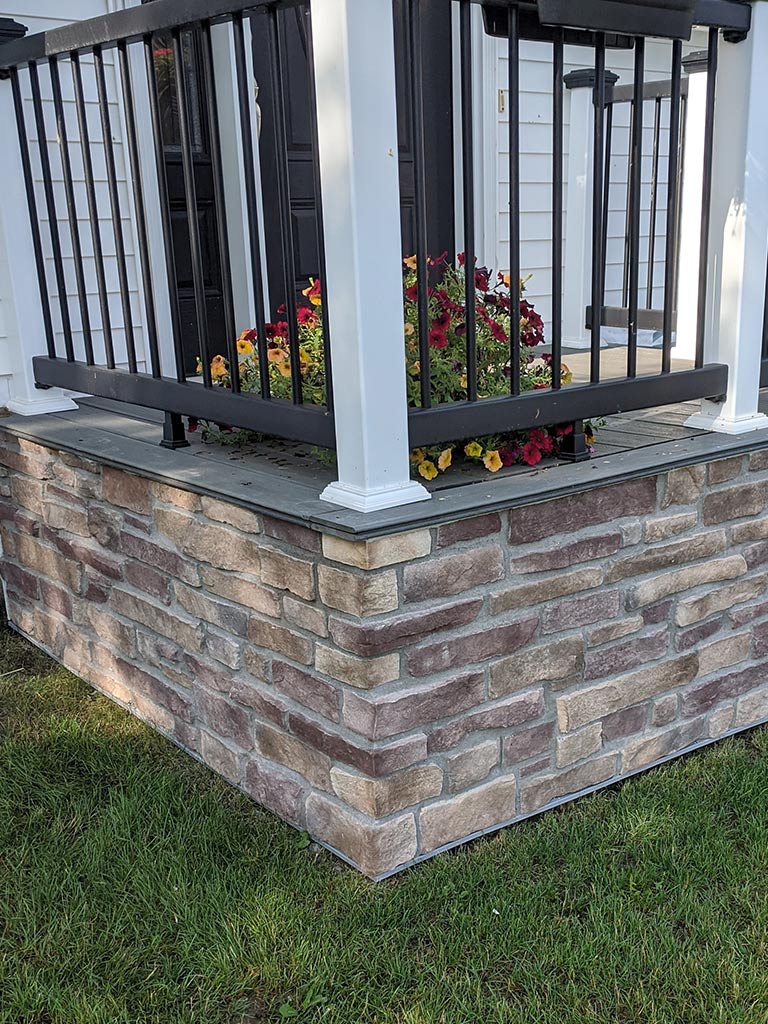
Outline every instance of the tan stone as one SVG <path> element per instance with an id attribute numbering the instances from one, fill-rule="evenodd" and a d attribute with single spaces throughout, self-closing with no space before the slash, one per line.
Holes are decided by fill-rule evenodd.
<path id="1" fill-rule="evenodd" d="M 261 533 L 261 525 L 260 518 L 255 513 L 230 503 L 217 500 L 203 495 L 201 503 L 202 512 L 210 520 L 232 526 L 245 533 L 256 534 Z"/>
<path id="2" fill-rule="evenodd" d="M 674 720 L 677 716 L 679 699 L 677 695 L 671 694 L 660 698 L 654 702 L 652 714 L 652 724 L 657 727 L 668 724 Z"/>
<path id="3" fill-rule="evenodd" d="M 323 553 L 326 558 L 362 569 L 375 569 L 424 557 L 431 552 L 431 535 L 429 530 L 418 530 L 365 541 L 352 541 L 325 534 L 323 536 Z"/>
<path id="4" fill-rule="evenodd" d="M 734 727 L 744 727 L 754 725 L 768 719 L 768 687 L 740 698 L 737 702 Z"/>
<path id="5" fill-rule="evenodd" d="M 155 509 L 154 518 L 159 530 L 173 541 L 177 548 L 187 555 L 218 568 L 238 571 L 258 575 L 260 570 L 259 550 L 254 539 L 238 533 L 229 526 L 205 525 L 185 513 L 164 509 Z"/>
<path id="6" fill-rule="evenodd" d="M 384 818 L 396 812 L 421 803 L 440 794 L 443 786 L 443 773 L 438 765 L 428 764 L 409 768 L 402 772 L 383 778 L 373 779 L 339 766 L 331 767 L 331 781 L 334 791 L 339 798 L 349 805 L 373 818 Z"/>
<path id="7" fill-rule="evenodd" d="M 112 592 L 110 603 L 113 610 L 128 619 L 139 623 L 175 642 L 189 651 L 198 651 L 202 650 L 203 627 L 199 620 L 191 620 L 178 613 L 173 613 L 116 587 Z"/>
<path id="8" fill-rule="evenodd" d="M 734 544 L 750 541 L 764 540 L 768 538 L 768 515 L 743 523 L 734 524 L 731 529 L 731 536 Z"/>
<path id="9" fill-rule="evenodd" d="M 316 669 L 337 680 L 362 689 L 369 689 L 398 679 L 400 672 L 400 656 L 396 653 L 370 658 L 361 658 L 318 644 L 316 651 Z"/>
<path id="10" fill-rule="evenodd" d="M 591 631 L 587 636 L 587 647 L 596 647 L 627 636 L 637 632 L 646 624 L 641 616 L 634 616 L 629 618 L 606 624 Z"/>
<path id="11" fill-rule="evenodd" d="M 562 572 L 543 580 L 523 584 L 491 595 L 490 602 L 491 615 L 497 615 L 516 608 L 528 608 L 558 598 L 598 587 L 602 584 L 604 577 L 604 570 L 600 568 L 585 568 L 566 572 Z"/>
<path id="12" fill-rule="evenodd" d="M 446 767 L 450 792 L 459 792 L 481 783 L 499 763 L 500 755 L 500 747 L 498 739 L 490 739 L 474 745 L 453 755 L 446 757 Z"/>
<path id="13" fill-rule="evenodd" d="M 468 791 L 460 795 L 428 805 L 422 809 L 419 816 L 422 845 L 422 852 L 432 851 L 442 846 L 503 824 L 516 816 L 516 783 L 513 777 L 502 777 Z"/>
<path id="14" fill-rule="evenodd" d="M 260 574 L 264 583 L 282 590 L 286 590 L 306 600 L 313 600 L 315 596 L 314 564 L 310 561 L 289 555 L 275 548 L 261 547 L 260 552 Z"/>
<path id="15" fill-rule="evenodd" d="M 711 590 L 705 595 L 679 602 L 677 607 L 675 621 L 680 626 L 687 626 L 700 621 L 717 612 L 729 609 L 738 604 L 761 597 L 765 592 L 768 581 L 768 577 L 762 575 L 727 586 Z"/>
<path id="16" fill-rule="evenodd" d="M 684 538 L 659 546 L 647 546 L 638 553 L 617 561 L 606 571 L 606 583 L 613 583 L 628 577 L 662 572 L 674 566 L 692 562 L 702 559 L 710 559 L 724 550 L 726 546 L 725 530 L 717 530 Z"/>
<path id="17" fill-rule="evenodd" d="M 311 785 L 327 792 L 331 792 L 330 774 L 332 762 L 327 755 L 311 747 L 282 729 L 276 729 L 264 723 L 257 722 L 254 727 L 255 752 L 261 756 L 278 763 L 296 772 Z"/>
<path id="18" fill-rule="evenodd" d="M 661 573 L 644 582 L 639 584 L 630 591 L 628 602 L 630 607 L 637 608 L 655 603 L 673 594 L 692 589 L 700 585 L 734 579 L 746 573 L 747 565 L 743 556 L 738 555 L 712 560 L 678 570 Z M 677 619 L 679 625 L 687 624 Z"/>
<path id="19" fill-rule="evenodd" d="M 356 813 L 348 810 L 341 804 L 317 794 L 310 794 L 306 804 L 307 828 L 313 837 L 341 853 L 370 878 L 380 877 L 406 864 L 416 856 L 417 842 L 415 821 L 412 814 L 403 815 L 386 822 L 372 822 Z"/>
<path id="20" fill-rule="evenodd" d="M 320 637 L 328 637 L 327 614 L 319 607 L 297 600 L 292 597 L 286 596 L 283 601 L 283 614 L 287 621 Z"/>
<path id="21" fill-rule="evenodd" d="M 602 722 L 596 722 L 591 725 L 572 733 L 557 738 L 556 762 L 558 767 L 565 767 L 574 763 L 597 752 L 602 747 Z"/>
<path id="22" fill-rule="evenodd" d="M 704 729 L 703 720 L 695 720 L 649 737 L 644 735 L 631 742 L 623 749 L 621 759 L 621 771 L 625 774 L 652 765 L 673 754 L 681 752 L 702 736 Z"/>
<path id="23" fill-rule="evenodd" d="M 51 529 L 60 530 L 85 538 L 90 538 L 91 534 L 88 523 L 88 517 L 84 510 L 77 509 L 61 504 L 54 504 L 49 501 L 44 510 L 44 518 L 46 523 Z"/>
<path id="24" fill-rule="evenodd" d="M 357 616 L 364 617 L 395 610 L 398 606 L 398 590 L 396 572 L 391 570 L 374 574 L 356 574 L 321 564 L 318 568 L 318 578 L 320 598 L 325 605 Z"/>
<path id="25" fill-rule="evenodd" d="M 566 639 L 525 649 L 492 665 L 490 669 L 490 689 L 489 694 L 492 699 L 526 688 L 537 682 L 561 680 L 582 670 L 584 662 L 582 637 L 572 637 Z"/>
<path id="26" fill-rule="evenodd" d="M 206 589 L 219 596 L 241 605 L 245 608 L 272 617 L 281 617 L 281 608 L 279 596 L 273 591 L 263 586 L 260 582 L 206 566 L 201 566 L 202 581 Z"/>
<path id="27" fill-rule="evenodd" d="M 699 649 L 699 677 L 704 676 L 724 668 L 735 665 L 749 657 L 751 642 L 751 633 L 744 633 L 710 643 Z"/>
<path id="28" fill-rule="evenodd" d="M 700 497 L 705 484 L 706 476 L 706 466 L 699 464 L 670 471 L 666 477 L 661 505 L 662 510 L 674 505 L 686 505 L 693 504 Z"/>
<path id="29" fill-rule="evenodd" d="M 731 729 L 733 722 L 735 709 L 734 705 L 729 705 L 718 709 L 710 715 L 708 727 L 708 735 L 714 739 L 723 735 Z"/>
<path id="30" fill-rule="evenodd" d="M 158 482 L 153 482 L 150 487 L 156 501 L 189 511 L 199 511 L 201 507 L 201 499 L 198 494 Z"/>
<path id="31" fill-rule="evenodd" d="M 562 797 L 576 794 L 583 790 L 607 781 L 616 775 L 616 754 L 608 754 L 567 770 L 562 770 L 548 776 L 537 776 L 521 787 L 521 809 L 523 813 L 531 813 Z"/>
<path id="32" fill-rule="evenodd" d="M 102 475 L 102 493 L 104 501 L 130 510 L 140 514 L 149 514 L 151 510 L 151 503 L 149 489 L 150 481 L 143 477 L 105 466 Z"/>
<path id="33" fill-rule="evenodd" d="M 649 520 L 645 523 L 644 538 L 646 542 L 653 543 L 685 532 L 697 524 L 698 517 L 696 512 L 688 512 Z"/>
<path id="34" fill-rule="evenodd" d="M 289 658 L 302 664 L 311 665 L 313 657 L 313 643 L 303 636 L 276 624 L 252 618 L 248 628 L 248 638 L 256 645 L 270 651 L 283 654 Z"/>
<path id="35" fill-rule="evenodd" d="M 695 678 L 698 668 L 698 655 L 688 654 L 680 658 L 668 660 L 640 670 L 623 675 L 610 682 L 584 688 L 557 698 L 556 704 L 559 725 L 562 732 L 570 732 L 624 708 L 640 703 L 661 693 L 689 683 Z"/>

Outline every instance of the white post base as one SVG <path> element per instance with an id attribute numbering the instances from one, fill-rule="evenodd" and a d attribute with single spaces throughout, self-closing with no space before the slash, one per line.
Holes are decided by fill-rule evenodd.
<path id="1" fill-rule="evenodd" d="M 685 421 L 685 426 L 691 428 L 736 435 L 748 433 L 757 430 L 768 429 L 768 416 L 758 413 L 739 418 L 732 418 L 722 414 L 722 406 L 718 403 L 713 403 L 706 400 L 702 402 L 701 411 L 694 414 Z"/>
<path id="2" fill-rule="evenodd" d="M 40 392 L 46 397 L 28 399 L 22 398 L 9 399 L 4 405 L 11 413 L 24 416 L 32 416 L 78 409 L 76 403 L 71 399 L 65 396 L 63 392 L 53 389 L 50 393 Z"/>
<path id="3" fill-rule="evenodd" d="M 321 500 L 346 508 L 361 512 L 373 512 L 431 499 L 431 493 L 415 480 L 390 488 L 372 491 L 364 491 L 339 482 L 330 483 L 319 496 Z"/>

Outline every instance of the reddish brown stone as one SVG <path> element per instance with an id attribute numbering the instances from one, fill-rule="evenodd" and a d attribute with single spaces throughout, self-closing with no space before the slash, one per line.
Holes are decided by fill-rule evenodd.
<path id="1" fill-rule="evenodd" d="M 199 690 L 198 695 L 198 708 L 203 719 L 214 732 L 220 736 L 231 739 L 244 750 L 252 749 L 254 744 L 249 713 L 243 709 L 218 696 Z"/>
<path id="2" fill-rule="evenodd" d="M 275 724 L 279 726 L 283 725 L 287 708 L 286 704 L 265 688 L 243 680 L 229 680 L 229 697 L 237 703 L 253 710 L 259 718 Z"/>
<path id="3" fill-rule="evenodd" d="M 761 450 L 750 453 L 748 465 L 750 472 L 762 471 L 768 469 L 768 449 Z"/>
<path id="4" fill-rule="evenodd" d="M 124 554 L 143 562 L 156 568 L 174 578 L 195 586 L 200 584 L 200 577 L 198 568 L 188 560 L 164 547 L 128 532 L 121 532 L 119 539 L 119 548 Z"/>
<path id="5" fill-rule="evenodd" d="M 56 611 L 66 618 L 71 619 L 73 616 L 73 608 L 72 597 L 68 592 L 41 578 L 39 581 L 40 595 L 42 601 L 45 606 Z"/>
<path id="6" fill-rule="evenodd" d="M 442 605 L 438 608 L 387 617 L 375 623 L 360 623 L 331 616 L 329 620 L 330 633 L 336 644 L 343 649 L 365 657 L 375 656 L 398 650 L 402 647 L 416 642 L 439 631 L 458 628 L 475 620 L 482 606 L 482 599 L 477 598 Z"/>
<path id="7" fill-rule="evenodd" d="M 170 604 L 171 598 L 171 590 L 169 580 L 167 576 L 150 567 L 137 562 L 129 562 L 125 565 L 124 574 L 126 581 L 138 589 L 159 599 L 166 605 Z"/>
<path id="8" fill-rule="evenodd" d="M 768 493 L 768 481 L 742 484 L 716 491 L 705 495 L 703 503 L 703 522 L 708 525 L 717 524 L 758 514 L 764 510 Z"/>
<path id="9" fill-rule="evenodd" d="M 142 694 L 174 715 L 188 722 L 192 720 L 192 706 L 188 696 L 180 693 L 163 681 L 122 658 L 115 658 L 102 651 L 102 656 L 106 655 L 103 667 L 109 667 L 120 681 L 131 690 Z"/>
<path id="10" fill-rule="evenodd" d="M 317 676 L 275 659 L 272 668 L 272 677 L 275 688 L 301 705 L 322 715 L 329 720 L 336 722 L 340 720 L 339 706 L 340 702 L 339 690 Z"/>
<path id="11" fill-rule="evenodd" d="M 259 803 L 283 819 L 301 828 L 305 825 L 303 802 L 309 788 L 302 784 L 298 777 L 260 760 L 252 760 L 247 765 L 243 789 Z"/>
<path id="12" fill-rule="evenodd" d="M 98 547 L 92 547 L 87 543 L 63 537 L 44 527 L 42 533 L 43 538 L 53 544 L 67 558 L 77 563 L 88 565 L 103 575 L 113 580 L 118 580 L 122 578 L 123 561 L 110 556 Z"/>
<path id="13" fill-rule="evenodd" d="M 502 625 L 498 625 L 467 635 L 454 637 L 426 645 L 409 652 L 406 657 L 407 668 L 412 676 L 420 677 L 441 671 L 485 661 L 491 658 L 509 654 L 526 645 L 534 637 L 540 621 L 535 617 Z"/>
<path id="14" fill-rule="evenodd" d="M 407 566 L 403 574 L 405 602 L 416 602 L 434 598 L 452 596 L 501 579 L 504 575 L 504 560 L 501 548 L 497 544 L 467 550 L 457 554 L 440 557 Z"/>
<path id="15" fill-rule="evenodd" d="M 199 591 L 177 584 L 175 588 L 176 597 L 179 604 L 188 614 L 204 623 L 210 623 L 219 627 L 236 636 L 245 637 L 248 631 L 248 613 L 242 608 L 236 605 L 212 599 Z"/>
<path id="16" fill-rule="evenodd" d="M 768 563 L 768 540 L 750 545 L 743 549 L 743 554 L 748 567 L 751 569 Z"/>
<path id="17" fill-rule="evenodd" d="M 39 595 L 38 580 L 34 575 L 21 568 L 6 561 L 0 561 L 0 573 L 8 586 L 32 599 L 37 599 Z"/>
<path id="18" fill-rule="evenodd" d="M 242 774 L 242 754 L 229 748 L 216 737 L 203 731 L 200 738 L 201 756 L 207 765 L 234 785 L 238 783 Z"/>
<path id="19" fill-rule="evenodd" d="M 589 680 L 596 679 L 626 671 L 662 657 L 666 654 L 669 646 L 669 631 L 666 627 L 657 630 L 645 636 L 637 638 L 589 653 L 586 657 L 584 679 Z"/>
<path id="20" fill-rule="evenodd" d="M 609 715 L 602 720 L 602 733 L 604 742 L 608 743 L 614 740 L 627 737 L 645 729 L 648 712 L 647 705 L 637 705 Z"/>
<path id="21" fill-rule="evenodd" d="M 668 599 L 644 608 L 641 613 L 644 624 L 649 625 L 669 621 L 673 603 L 672 599 Z"/>
<path id="22" fill-rule="evenodd" d="M 688 650 L 696 646 L 702 641 L 708 638 L 718 632 L 723 628 L 725 620 L 723 615 L 687 630 L 678 633 L 676 641 L 676 647 L 678 651 Z"/>
<path id="23" fill-rule="evenodd" d="M 732 628 L 737 628 L 757 619 L 762 618 L 768 615 L 768 601 L 762 601 L 742 608 L 731 611 L 729 617 Z"/>
<path id="24" fill-rule="evenodd" d="M 437 541 L 437 547 L 446 547 L 460 542 L 475 540 L 497 534 L 501 529 L 501 519 L 498 513 L 492 513 L 487 515 L 476 517 L 442 525 L 438 528 Z"/>
<path id="25" fill-rule="evenodd" d="M 209 627 L 205 629 L 204 650 L 216 660 L 229 668 L 235 670 L 239 668 L 242 660 L 243 646 L 242 642 L 216 631 Z"/>
<path id="26" fill-rule="evenodd" d="M 399 689 L 382 696 L 372 696 L 355 693 L 346 693 L 344 701 L 343 721 L 348 728 L 372 740 L 387 738 L 444 718 L 459 714 L 481 703 L 484 695 L 484 679 L 482 673 L 475 673 L 404 690 Z"/>
<path id="27" fill-rule="evenodd" d="M 617 552 L 622 545 L 622 536 L 618 531 L 594 537 L 588 537 L 556 547 L 550 546 L 545 549 L 510 560 L 509 567 L 510 574 L 540 572 L 567 567 L 600 558 L 604 558 Z"/>
<path id="28" fill-rule="evenodd" d="M 119 547 L 121 523 L 121 514 L 112 509 L 91 505 L 87 511 L 89 534 L 94 537 L 101 546 L 113 551 L 117 551 Z"/>
<path id="29" fill-rule="evenodd" d="M 473 733 L 489 730 L 507 730 L 538 718 L 544 713 L 544 690 L 539 689 L 520 694 L 461 717 L 448 724 L 435 727 L 429 734 L 428 747 L 430 753 L 443 751 L 452 749 Z"/>
<path id="30" fill-rule="evenodd" d="M 768 656 L 768 622 L 762 622 L 754 626 L 753 631 L 753 652 L 755 657 L 759 658 Z"/>
<path id="31" fill-rule="evenodd" d="M 135 621 L 183 646 L 189 651 L 200 651 L 202 644 L 202 625 L 198 622 L 193 622 L 119 588 L 114 588 L 110 600 L 112 608 L 127 619 Z"/>
<path id="32" fill-rule="evenodd" d="M 603 523 L 611 523 L 623 517 L 647 514 L 655 510 L 657 505 L 656 478 L 651 477 L 596 489 L 590 489 L 580 493 L 511 510 L 509 514 L 510 527 L 509 540 L 512 545 L 528 544 L 555 535 L 562 535 L 564 529 L 585 528 Z"/>
<path id="33" fill-rule="evenodd" d="M 709 464 L 708 471 L 708 480 L 710 484 L 715 485 L 721 484 L 735 478 L 741 473 L 743 466 L 743 460 L 742 456 L 736 456 L 716 461 Z"/>
<path id="34" fill-rule="evenodd" d="M 707 712 L 723 701 L 743 694 L 764 684 L 766 680 L 766 664 L 762 663 L 748 668 L 737 671 L 691 688 L 683 694 L 681 708 L 682 717 L 689 718 Z M 756 653 L 756 657 L 763 657 L 762 653 Z"/>
<path id="35" fill-rule="evenodd" d="M 590 624 L 615 617 L 619 613 L 620 603 L 619 591 L 607 591 L 578 597 L 572 597 L 546 610 L 542 618 L 542 633 L 551 633 L 562 630 Z"/>
<path id="36" fill-rule="evenodd" d="M 265 535 L 314 553 L 319 553 L 321 549 L 321 534 L 298 524 L 264 515 L 263 520 L 263 531 Z"/>
<path id="37" fill-rule="evenodd" d="M 102 494 L 104 501 L 130 510 L 140 514 L 149 514 L 151 510 L 150 484 L 148 479 L 132 474 L 104 466 L 102 480 Z"/>
<path id="38" fill-rule="evenodd" d="M 555 730 L 553 722 L 546 722 L 542 724 L 518 731 L 511 735 L 504 738 L 502 745 L 503 758 L 502 762 L 505 767 L 512 767 L 548 752 L 553 747 Z"/>
<path id="39" fill-rule="evenodd" d="M 649 546 L 640 552 L 617 561 L 606 572 L 606 583 L 613 583 L 631 576 L 643 575 L 711 557 L 723 551 L 726 546 L 726 538 L 724 529 L 687 537 L 663 545 Z"/>

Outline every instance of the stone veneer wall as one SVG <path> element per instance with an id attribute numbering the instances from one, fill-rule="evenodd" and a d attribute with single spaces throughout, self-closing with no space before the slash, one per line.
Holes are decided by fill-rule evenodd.
<path id="1" fill-rule="evenodd" d="M 510 510 L 367 542 L 344 541 L 0 433 L 0 514 L 9 615 L 17 627 L 91 684 L 140 716 L 285 819 L 337 850 L 374 878 L 452 844 L 658 762 L 678 751 L 768 718 L 768 451 L 712 462 Z"/>

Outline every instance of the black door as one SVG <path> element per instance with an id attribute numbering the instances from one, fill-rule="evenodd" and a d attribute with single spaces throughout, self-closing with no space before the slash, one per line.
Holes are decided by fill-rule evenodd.
<path id="1" fill-rule="evenodd" d="M 175 81 L 174 57 L 170 35 L 157 34 L 154 38 L 154 62 L 160 107 L 181 323 L 186 373 L 194 374 L 199 351 L 190 244 L 190 235 L 183 173 L 179 119 L 179 99 Z M 184 34 L 182 44 L 183 66 L 189 103 L 189 123 L 192 148 L 204 280 L 209 349 L 211 353 L 224 352 L 227 340 L 224 325 L 224 306 L 215 215 L 213 177 L 210 154 L 210 130 L 206 115 L 207 110 L 204 77 L 202 73 L 199 39 L 195 32 Z"/>
<path id="2" fill-rule="evenodd" d="M 319 276 L 318 233 L 315 206 L 317 188 L 314 159 L 313 100 L 310 69 L 311 61 L 308 5 L 283 8 L 278 12 L 283 92 L 285 99 L 285 109 L 291 215 L 297 292 L 306 286 L 308 278 Z M 423 82 L 428 193 L 427 215 L 429 248 L 432 255 L 453 251 L 453 128 L 451 42 L 451 4 L 441 0 L 421 0 Z M 254 68 L 261 111 L 261 138 L 260 151 L 269 282 L 272 311 L 284 298 L 276 152 L 273 142 L 275 121 L 270 56 L 264 15 L 253 15 Z M 404 0 L 395 0 L 395 33 L 402 224 L 404 256 L 415 251 L 413 142 L 409 116 L 411 54 L 408 49 Z"/>

